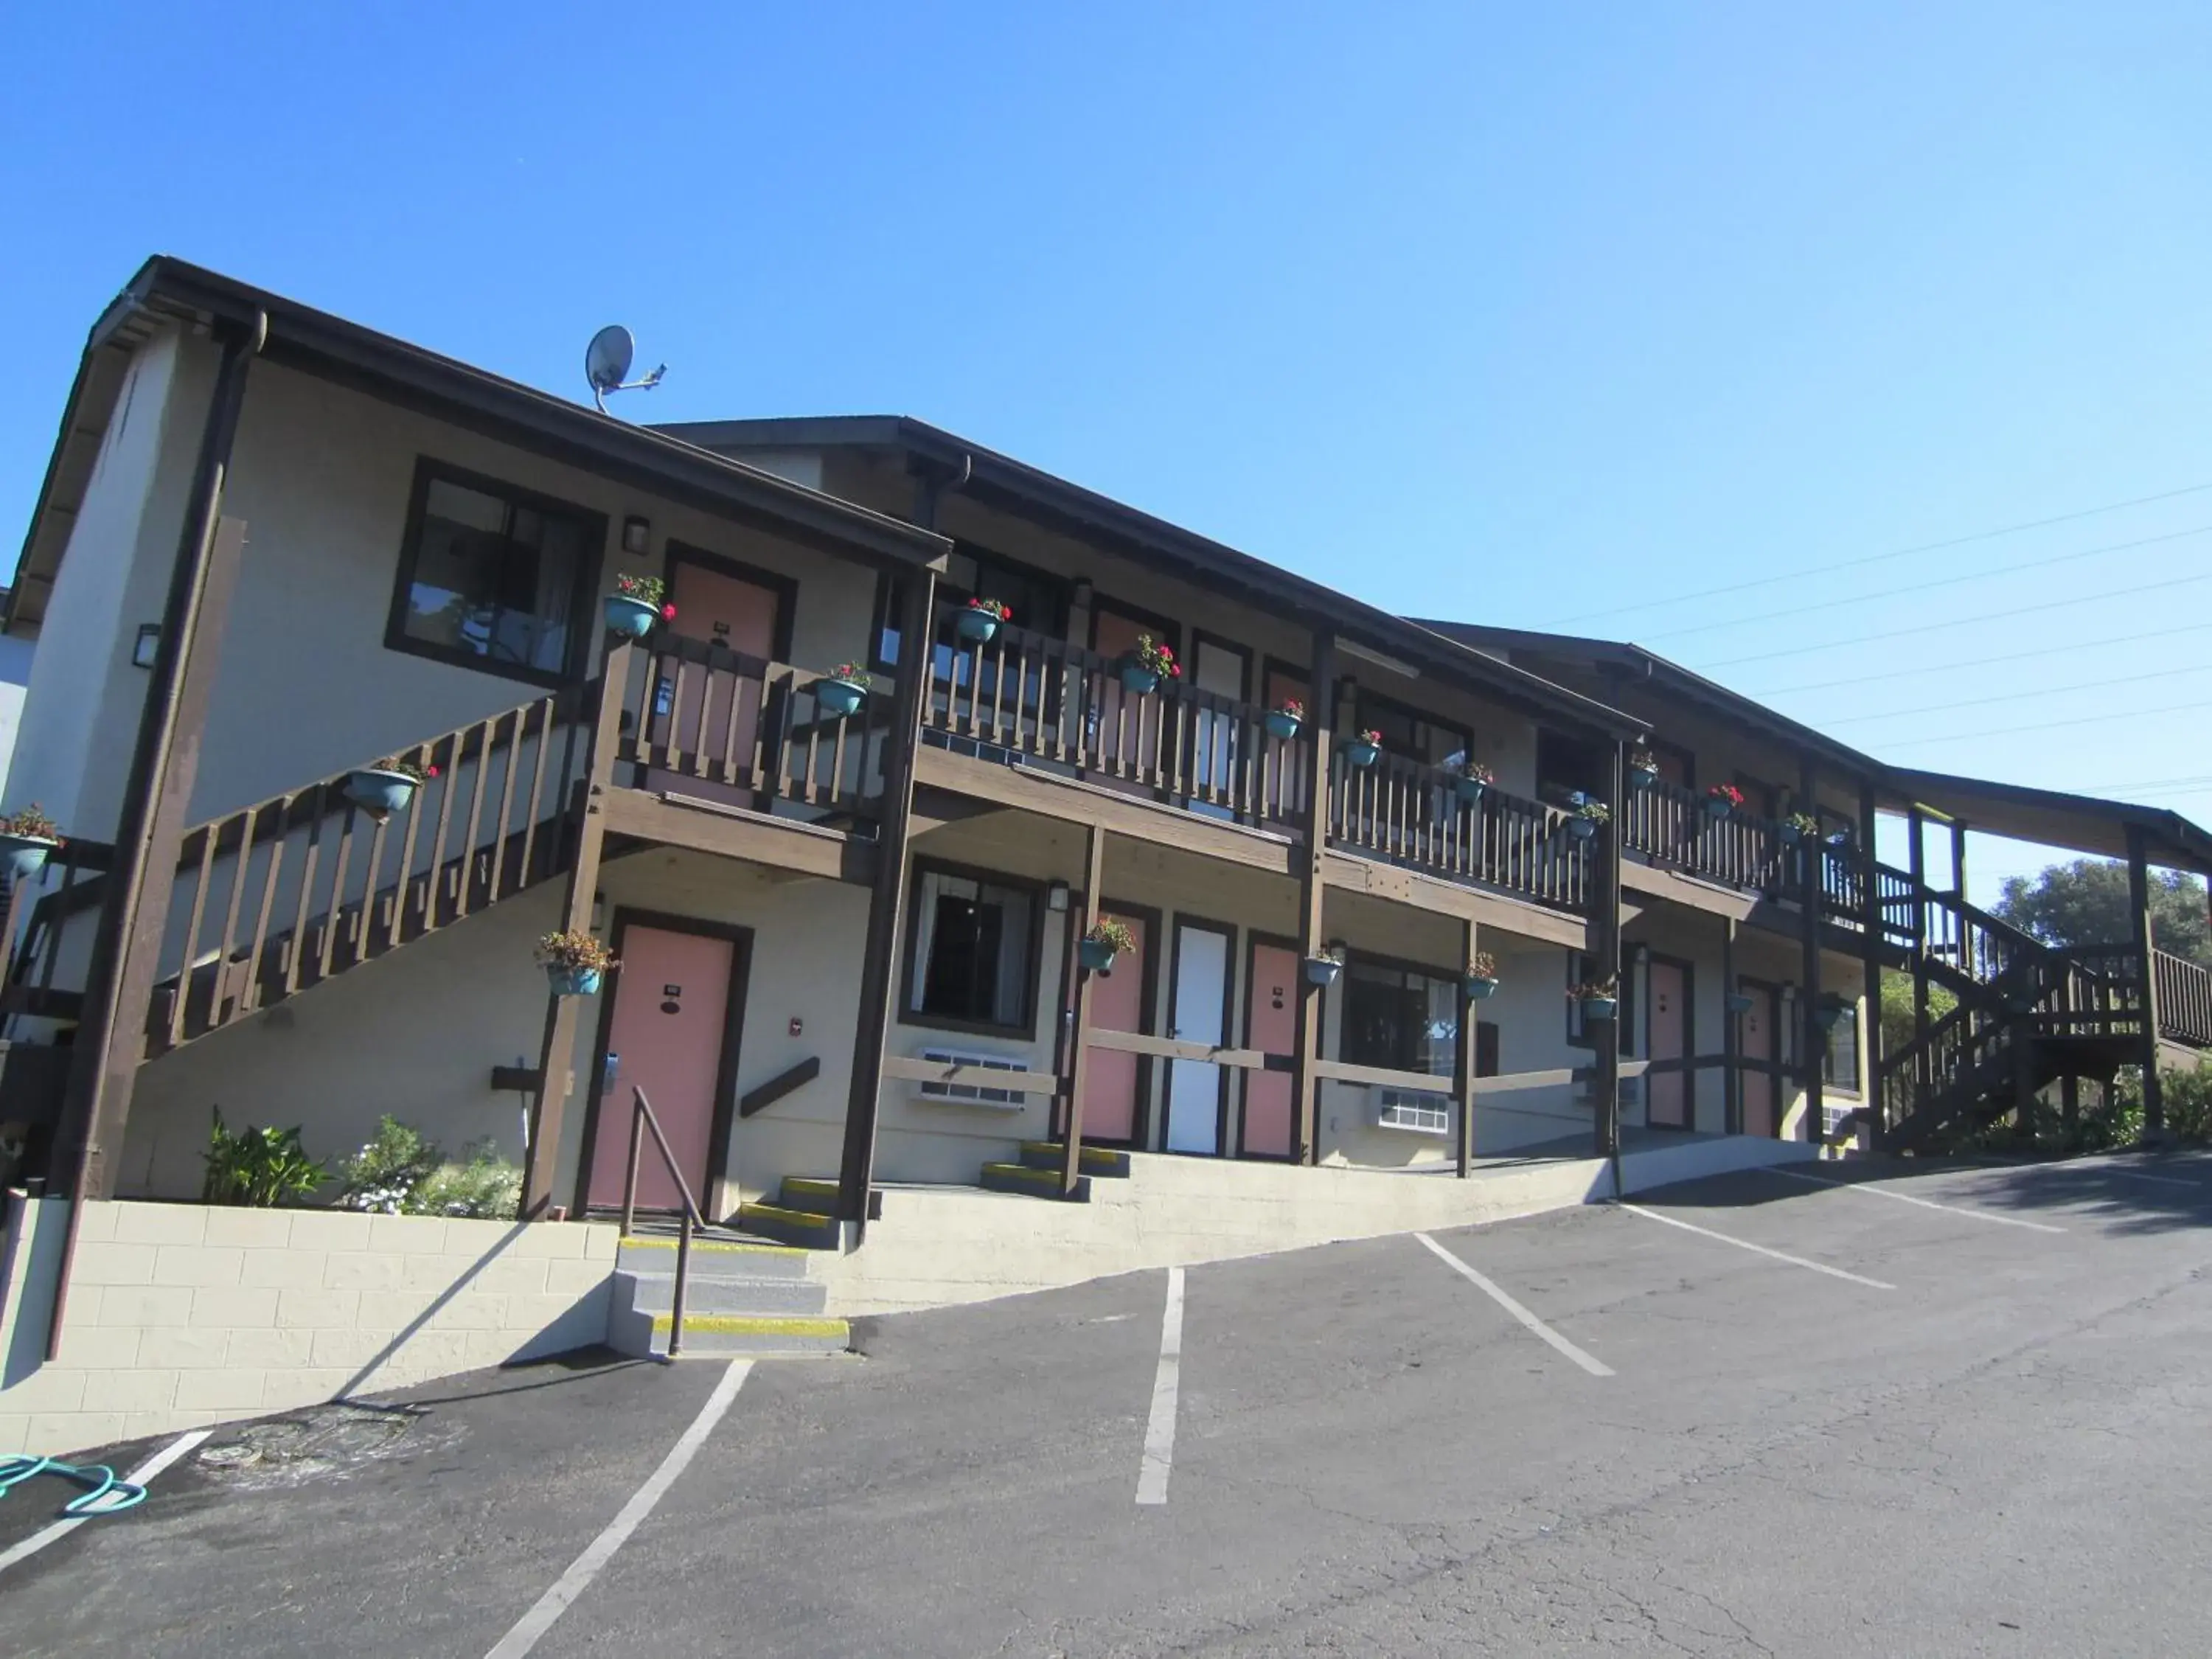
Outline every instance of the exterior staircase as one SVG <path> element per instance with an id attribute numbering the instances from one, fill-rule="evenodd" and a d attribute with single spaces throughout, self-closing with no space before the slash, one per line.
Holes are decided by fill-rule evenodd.
<path id="1" fill-rule="evenodd" d="M 692 1242 L 686 1289 L 681 1357 L 754 1358 L 814 1358 L 844 1353 L 851 1346 L 849 1322 L 824 1316 L 828 1288 L 812 1279 L 810 1250 L 708 1232 Z M 676 1237 L 648 1235 L 625 1237 L 619 1245 L 609 1318 L 607 1343 L 618 1352 L 639 1358 L 665 1358 L 671 1343 L 678 1250 Z"/>
<path id="2" fill-rule="evenodd" d="M 1880 1079 L 1884 1124 L 1878 1140 L 1885 1152 L 1927 1151 L 2004 1116 L 2054 1079 L 2067 1077 L 2110 1078 L 2140 1054 L 2143 1019 L 2140 967 L 2132 945 L 2056 948 L 1952 896 L 1916 886 L 1905 873 L 1881 866 L 1885 942 L 1902 948 L 1905 965 L 1954 994 L 1957 1005 L 1899 1053 L 1883 1056 Z"/>
<path id="3" fill-rule="evenodd" d="M 737 1226 L 747 1233 L 808 1250 L 834 1250 L 840 1247 L 841 1234 L 835 1215 L 839 1182 L 833 1177 L 785 1176 L 774 1200 L 741 1203 L 735 1218 Z M 1064 1147 L 1060 1143 L 1023 1142 L 1017 1162 L 990 1162 L 982 1166 L 979 1185 L 988 1190 L 1054 1200 L 1061 1198 L 1059 1184 Z M 1092 1178 L 1126 1178 L 1130 1173 L 1129 1154 L 1113 1149 L 1086 1146 L 1082 1149 L 1077 1188 L 1069 1201 L 1088 1202 Z M 870 1194 L 868 1218 L 880 1218 L 884 1194 L 878 1189 Z"/>

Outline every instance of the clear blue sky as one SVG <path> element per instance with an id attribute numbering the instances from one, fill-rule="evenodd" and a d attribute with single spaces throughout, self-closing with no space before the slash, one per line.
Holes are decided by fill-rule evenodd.
<path id="1" fill-rule="evenodd" d="M 640 420 L 855 410 L 910 412 L 1370 599 L 1410 611 L 1626 635 L 1897 761 L 2144 798 L 2212 818 L 2212 490 L 1824 575 L 1828 565 L 2212 481 L 2212 6 L 1919 4 L 1780 6 L 1037 6 L 385 7 L 104 5 L 16 9 L 0 143 L 13 368 L 0 407 L 0 521 L 20 538 L 87 325 L 145 254 L 168 251 L 540 386 L 577 393 L 581 343 L 603 321 L 625 320 L 669 380 L 623 410 Z M 1940 622 L 1933 631 L 1744 663 L 1794 641 L 1808 605 L 1831 641 Z M 2025 659 L 1812 690 L 1820 683 L 2026 651 Z M 1977 579 L 1869 602 L 1857 594 L 1954 576 Z M 1993 847 L 1978 876 L 2036 861 Z M 2160 544 L 2013 567 L 2191 530 Z"/>

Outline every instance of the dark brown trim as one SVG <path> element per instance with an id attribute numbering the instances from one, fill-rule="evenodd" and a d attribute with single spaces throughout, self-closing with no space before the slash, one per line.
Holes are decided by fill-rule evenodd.
<path id="1" fill-rule="evenodd" d="M 1738 1065 L 1745 1069 L 1767 1071 L 1772 1080 L 1771 1127 L 1766 1138 L 1779 1139 L 1787 1114 L 1789 1085 L 1796 1079 L 1781 1014 L 1782 984 L 1754 975 L 1738 974 L 1735 988 L 1746 994 L 1765 997 L 1771 1052 L 1765 1062 L 1755 1060 L 1738 1048 Z M 1737 1134 L 1748 1133 L 1743 1125 L 1741 1098 L 1739 1086 Z"/>
<path id="2" fill-rule="evenodd" d="M 810 1056 L 743 1095 L 738 1102 L 738 1116 L 740 1121 L 748 1120 L 819 1076 L 822 1064 L 818 1056 Z"/>
<path id="3" fill-rule="evenodd" d="M 1295 937 L 1247 929 L 1243 960 L 1243 1021 L 1237 1032 L 1237 1039 L 1247 1048 L 1256 1047 L 1251 1031 L 1251 994 L 1256 981 L 1256 950 L 1265 945 L 1287 951 L 1293 958 L 1294 974 L 1302 976 L 1303 968 L 1298 960 L 1298 942 Z M 1256 1073 L 1246 1071 L 1237 1091 L 1237 1132 L 1235 1157 L 1240 1160 L 1297 1164 L 1298 1156 L 1294 1081 L 1289 1150 L 1282 1155 L 1254 1153 L 1246 1149 L 1246 1128 L 1249 1119 L 1248 1085 Z M 1288 995 L 1294 999 L 1298 995 L 1298 978 L 1295 976 Z"/>
<path id="4" fill-rule="evenodd" d="M 1086 647 L 1097 653 L 1097 623 L 1102 613 L 1112 613 L 1146 629 L 1157 630 L 1158 636 L 1182 658 L 1183 647 L 1181 624 L 1173 619 L 1131 603 L 1114 599 L 1097 590 L 1094 585 L 1093 602 L 1089 609 Z"/>
<path id="5" fill-rule="evenodd" d="M 1253 678 L 1261 654 L 1255 648 L 1222 634 L 1194 625 L 1190 630 L 1190 658 L 1185 683 L 1195 689 L 1197 669 L 1197 649 L 1200 645 L 1209 644 L 1237 654 L 1243 664 L 1237 700 L 1249 704 L 1254 701 Z"/>
<path id="6" fill-rule="evenodd" d="M 1364 683 L 1358 687 L 1357 724 L 1363 729 L 1368 729 L 1368 716 L 1370 707 L 1379 707 L 1409 717 L 1416 722 L 1425 724 L 1459 741 L 1459 751 L 1472 756 L 1474 749 L 1474 729 L 1445 716 L 1428 712 L 1413 704 L 1374 690 Z M 1409 756 L 1405 757 L 1430 763 L 1426 757 Z"/>
<path id="7" fill-rule="evenodd" d="M 1682 1026 L 1684 1059 L 1694 1056 L 1699 1050 L 1695 1023 L 1696 1002 L 1696 965 L 1692 960 L 1646 948 L 1646 965 L 1661 963 L 1681 970 L 1683 990 Z M 1685 1071 L 1683 1104 L 1685 1121 L 1680 1124 L 1658 1124 L 1652 1121 L 1650 1074 L 1647 1070 L 1642 1088 L 1644 1127 L 1695 1132 L 1697 1126 L 1696 1076 L 1694 1071 Z M 1651 1031 L 1656 1001 L 1650 988 L 1648 971 L 1640 1007 L 1635 1011 L 1642 1015 L 1643 1036 L 1642 1057 L 1650 1061 L 1653 1057 Z"/>
<path id="8" fill-rule="evenodd" d="M 614 912 L 609 944 L 617 959 L 602 991 L 582 1128 L 573 1213 L 580 1217 L 586 1212 L 611 1029 L 623 981 L 620 960 L 628 931 L 632 926 L 729 941 L 733 946 L 726 1003 L 723 1039 L 718 1063 L 707 1166 L 699 1195 L 702 1206 L 711 1209 L 717 1185 L 727 1177 L 737 1108 L 736 1094 L 754 937 L 753 928 L 641 908 L 617 906 Z"/>
<path id="9" fill-rule="evenodd" d="M 426 455 L 418 453 L 397 562 L 384 645 L 387 649 L 500 678 L 551 688 L 580 681 L 588 671 L 592 645 L 597 635 L 591 609 L 609 549 L 609 520 L 604 514 Z M 568 634 L 562 667 L 557 671 L 542 670 L 420 640 L 405 632 L 409 594 L 418 559 L 428 489 L 437 481 L 495 495 L 509 504 L 576 520 L 596 531 L 596 556 L 587 550 L 572 578 Z"/>
<path id="10" fill-rule="evenodd" d="M 1178 910 L 1170 930 L 1168 988 L 1164 1018 L 1172 1028 L 1180 976 L 1180 939 L 1185 930 L 1210 932 L 1226 938 L 1221 1030 L 1224 1045 L 1236 1030 L 1235 1000 L 1237 986 L 1237 944 L 1240 930 L 1236 925 Z M 1216 1149 L 1211 1157 L 1228 1157 L 1229 1068 L 1217 1065 Z M 1173 1117 L 1173 1068 L 1169 1066 L 1163 1082 L 1160 1151 L 1168 1152 Z M 1184 1156 L 1208 1156 L 1201 1153 L 1181 1153 Z"/>
<path id="11" fill-rule="evenodd" d="M 800 587 L 799 580 L 672 537 L 665 543 L 661 574 L 673 599 L 676 566 L 688 564 L 769 590 L 775 596 L 776 608 L 769 656 L 777 663 L 792 660 L 793 638 Z"/>
<path id="12" fill-rule="evenodd" d="M 1049 884 L 1001 872 L 916 854 L 913 860 L 900 951 L 896 1021 L 902 1024 L 986 1037 L 1036 1041 L 1042 940 Z M 1026 1005 L 1024 1023 L 1012 1025 L 954 1018 L 912 1010 L 916 965 L 914 956 L 924 875 L 933 872 L 1030 891 L 1034 898 L 1027 967 L 1024 980 Z"/>

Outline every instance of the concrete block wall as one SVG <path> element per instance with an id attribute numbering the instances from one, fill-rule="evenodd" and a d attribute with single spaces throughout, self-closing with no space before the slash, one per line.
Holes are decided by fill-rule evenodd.
<path id="1" fill-rule="evenodd" d="M 58 1358 L 46 1362 L 46 1322 L 68 1218 L 69 1202 L 13 1195 L 0 1308 L 0 1450 L 56 1454 L 396 1388 L 471 1369 L 593 1345 L 604 1340 L 616 1240 L 614 1228 L 119 1201 L 90 1204 L 80 1231 Z"/>

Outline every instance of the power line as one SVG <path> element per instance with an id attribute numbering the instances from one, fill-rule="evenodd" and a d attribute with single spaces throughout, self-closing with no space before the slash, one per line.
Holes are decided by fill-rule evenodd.
<path id="1" fill-rule="evenodd" d="M 1977 616 L 1856 636 L 1800 644 L 1763 653 L 1698 665 L 1696 672 L 1706 672 L 1714 669 L 1802 655 L 1873 641 L 1928 633 L 1971 624 L 2078 606 L 2101 600 L 2172 588 L 2212 579 L 2212 571 L 2128 588 L 2114 589 Z"/>
<path id="2" fill-rule="evenodd" d="M 2078 651 L 2165 638 L 2212 629 L 2212 622 L 2091 641 L 2070 641 L 2061 647 L 2045 647 L 1978 659 L 1928 663 L 1875 674 L 1856 675 L 1828 681 L 1743 692 L 1744 696 L 1764 698 L 1873 684 L 1906 678 L 1954 673 L 1959 670 L 2027 659 L 2047 658 L 2060 651 Z"/>
<path id="3" fill-rule="evenodd" d="M 1968 535 L 1810 568 L 1801 568 L 1771 576 L 1573 616 L 1540 625 L 1550 628 L 1686 603 L 1697 599 L 1799 580 L 1808 575 L 1851 568 L 1988 540 L 2212 490 L 2212 482 L 2014 525 Z"/>
<path id="4" fill-rule="evenodd" d="M 2015 702 L 2031 698 L 2085 691 L 2100 691 L 2113 687 L 2212 671 L 2212 661 L 2143 674 L 2063 686 L 2018 690 L 1994 696 L 1919 706 L 1873 714 L 1845 715 L 1826 720 L 1826 724 L 1851 725 L 1994 704 Z"/>
<path id="5" fill-rule="evenodd" d="M 1887 749 L 1917 746 L 1931 744 L 2066 728 L 2126 719 L 2143 719 L 2212 708 L 2212 700 L 2148 709 L 2113 712 L 2061 720 L 2036 722 L 2030 725 L 1930 737 L 1919 737 L 1883 744 Z"/>
<path id="6" fill-rule="evenodd" d="M 1834 609 L 1854 603 L 1864 603 L 2028 571 L 2212 532 L 2212 525 L 2207 526 L 2060 555 L 1991 570 L 1978 570 L 1916 584 L 1662 632 L 1647 638 L 1661 641 Z"/>
<path id="7" fill-rule="evenodd" d="M 2178 777 L 2077 787 L 2077 793 L 2090 793 L 2136 789 L 2151 789 L 2174 785 L 2194 785 L 2212 782 L 2212 774 L 2202 774 Z"/>

